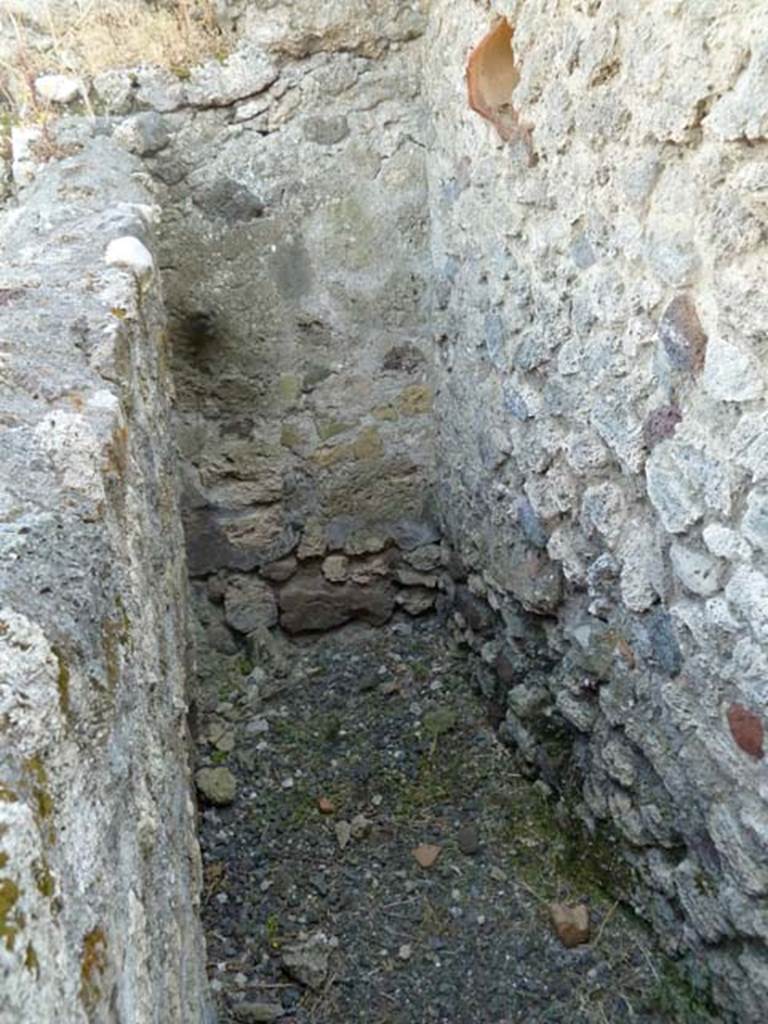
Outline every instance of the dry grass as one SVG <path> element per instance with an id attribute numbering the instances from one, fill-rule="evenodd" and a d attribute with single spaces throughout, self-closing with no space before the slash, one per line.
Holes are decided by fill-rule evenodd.
<path id="1" fill-rule="evenodd" d="M 144 0 L 77 0 L 63 12 L 53 7 L 48 8 L 44 28 L 51 45 L 40 46 L 40 38 L 11 13 L 0 14 L 5 29 L 10 28 L 16 39 L 15 54 L 0 63 L 0 90 L 11 109 L 34 115 L 40 111 L 33 87 L 35 77 L 45 73 L 73 74 L 87 81 L 105 70 L 143 65 L 154 65 L 168 68 L 183 78 L 191 67 L 213 57 L 221 60 L 228 52 L 228 41 L 217 24 L 212 0 L 167 0 L 161 3 Z"/>
<path id="2" fill-rule="evenodd" d="M 77 11 L 66 18 L 50 19 L 50 32 L 54 42 L 54 49 L 60 54 L 73 55 L 76 65 L 72 70 L 91 77 L 106 69 L 144 64 L 160 65 L 178 70 L 186 69 L 213 56 L 223 56 L 225 52 L 224 40 L 217 26 L 212 0 L 179 0 L 159 7 L 142 0 L 78 0 Z"/>

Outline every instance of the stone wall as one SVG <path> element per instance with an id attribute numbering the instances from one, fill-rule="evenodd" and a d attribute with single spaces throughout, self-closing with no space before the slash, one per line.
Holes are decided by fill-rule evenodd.
<path id="1" fill-rule="evenodd" d="M 435 0 L 424 50 L 424 99 L 432 114 L 429 172 L 438 359 L 439 505 L 448 537 L 462 557 L 466 608 L 458 621 L 497 674 L 485 685 L 507 704 L 504 734 L 552 782 L 576 772 L 585 818 L 614 822 L 646 888 L 642 906 L 671 951 L 694 951 L 712 975 L 724 1014 L 738 1007 L 739 1020 L 761 1020 L 768 991 L 768 784 L 764 756 L 768 584 L 765 455 L 768 436 L 764 369 L 768 315 L 763 286 L 766 261 L 766 7 L 746 0 L 727 5 L 676 2 L 480 3 Z M 470 96 L 464 74 L 471 53 L 501 14 L 513 30 L 507 57 L 485 44 L 470 58 Z M 525 650 L 545 646 L 553 671 L 533 671 Z M 491 603 L 495 618 L 477 611 L 481 599 Z"/>
<path id="2" fill-rule="evenodd" d="M 187 760 L 186 681 L 190 666 L 186 625 L 187 581 L 169 417 L 170 384 L 166 325 L 157 276 L 136 235 L 149 245 L 157 209 L 140 178 L 141 164 L 104 137 L 92 139 L 78 155 L 52 165 L 24 192 L 22 205 L 3 212 L 0 287 L 0 986 L 0 1018 L 5 1022 L 200 1022 L 207 1021 L 203 947 L 197 909 L 200 886 L 199 859 Z M 133 239 L 108 252 L 108 244 L 125 235 Z"/>
<path id="3" fill-rule="evenodd" d="M 120 87 L 119 75 L 99 84 L 107 110 L 129 114 L 118 132 L 124 144 L 144 157 L 163 207 L 161 266 L 172 327 L 177 437 L 183 460 L 185 521 L 191 572 L 214 605 L 202 608 L 210 637 L 226 653 L 248 633 L 278 621 L 290 632 L 325 629 L 357 616 L 384 622 L 399 604 L 420 612 L 433 604 L 434 584 L 400 556 L 437 538 L 431 502 L 434 461 L 430 353 L 428 212 L 425 166 L 426 113 L 419 101 L 418 49 L 406 41 L 424 28 L 424 18 L 413 11 L 393 16 L 394 5 L 383 5 L 380 17 L 364 25 L 339 4 L 295 20 L 249 5 L 239 49 L 223 66 L 181 81 L 171 74 L 141 75 L 132 89 Z"/>

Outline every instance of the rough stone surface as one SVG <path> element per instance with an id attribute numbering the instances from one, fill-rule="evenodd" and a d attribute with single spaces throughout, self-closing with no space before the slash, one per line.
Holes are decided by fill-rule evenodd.
<path id="1" fill-rule="evenodd" d="M 759 916 L 759 839 L 751 823 L 768 820 L 768 796 L 759 780 L 765 686 L 763 646 L 768 639 L 765 503 L 761 485 L 768 457 L 762 336 L 768 325 L 760 273 L 768 224 L 747 139 L 765 138 L 765 104 L 759 98 L 765 67 L 751 40 L 768 36 L 766 10 L 741 0 L 719 15 L 700 4 L 494 4 L 493 14 L 508 17 L 518 75 L 507 104 L 531 134 L 503 141 L 460 86 L 469 53 L 487 36 L 491 14 L 468 0 L 439 0 L 431 6 L 426 38 L 424 86 L 434 132 L 428 164 L 436 322 L 439 507 L 446 538 L 469 573 L 483 575 L 497 624 L 461 612 L 457 626 L 485 661 L 488 646 L 516 645 L 531 674 L 547 649 L 557 668 L 546 676 L 539 712 L 523 721 L 510 707 L 503 732 L 552 784 L 552 722 L 560 721 L 583 779 L 586 819 L 613 819 L 647 885 L 640 905 L 671 947 L 694 952 L 708 972 L 725 1019 L 759 1021 L 768 991 L 768 954 L 754 940 L 747 914 L 725 910 L 724 893 L 733 891 Z M 686 870 L 712 883 L 712 906 L 703 914 L 694 883 L 664 882 L 659 845 L 684 851 Z M 529 590 L 535 566 L 526 546 L 544 555 L 545 599 Z M 497 676 L 484 689 L 504 695 L 509 686 Z M 524 493 L 531 508 L 521 517 L 518 502 Z"/>
<path id="2" fill-rule="evenodd" d="M 357 617 L 378 626 L 387 621 L 394 610 L 395 590 L 391 583 L 381 578 L 371 585 L 363 586 L 353 582 L 331 583 L 321 573 L 299 572 L 279 591 L 280 625 L 289 633 L 320 631 L 336 627 Z"/>
<path id="3" fill-rule="evenodd" d="M 233 576 L 228 583 L 224 596 L 225 618 L 228 625 L 242 633 L 252 633 L 260 627 L 270 627 L 277 623 L 277 607 L 274 595 L 268 584 L 257 578 L 246 576 Z"/>
<path id="4" fill-rule="evenodd" d="M 718 560 L 703 552 L 693 550 L 679 543 L 673 543 L 670 549 L 670 554 L 673 570 L 684 586 L 690 591 L 700 596 L 711 596 L 719 589 L 722 573 L 722 565 Z"/>
<path id="5" fill-rule="evenodd" d="M 103 253 L 114 239 L 131 234 L 154 199 L 141 182 L 141 165 L 102 137 L 62 163 L 53 163 L 27 190 L 23 205 L 0 214 L 0 423 L 0 717 L 3 727 L 0 779 L 0 884 L 5 898 L 0 913 L 1 1018 L 11 1024 L 23 1021 L 207 1021 L 204 955 L 197 910 L 201 884 L 185 726 L 190 663 L 187 628 L 187 586 L 169 405 L 171 386 L 165 354 L 166 322 L 156 281 L 139 291 L 132 272 L 103 263 Z"/>
<path id="6" fill-rule="evenodd" d="M 163 285 L 171 318 L 177 437 L 184 464 L 184 510 L 190 566 L 194 575 L 257 573 L 278 589 L 281 582 L 267 566 L 294 556 L 302 562 L 331 554 L 326 574 L 334 583 L 344 581 L 338 555 L 364 555 L 396 545 L 406 550 L 434 542 L 434 395 L 429 379 L 431 337 L 426 159 L 429 125 L 421 104 L 416 42 L 427 21 L 417 5 L 347 1 L 323 5 L 251 4 L 238 20 L 242 43 L 226 61 L 193 72 L 188 80 L 173 84 L 157 73 L 136 79 L 134 103 L 145 110 L 120 121 L 114 130 L 121 143 L 144 155 L 163 210 Z M 374 573 L 370 583 L 355 577 L 354 605 L 361 585 L 382 589 Z M 345 539 L 336 546 L 340 519 L 350 524 Z M 184 112 L 183 103 L 195 106 L 196 117 Z"/>

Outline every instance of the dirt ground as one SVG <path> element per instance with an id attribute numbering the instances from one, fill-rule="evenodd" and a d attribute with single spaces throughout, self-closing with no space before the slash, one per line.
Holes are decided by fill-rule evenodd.
<path id="1" fill-rule="evenodd" d="M 618 1024 L 706 1020 L 644 928 L 621 901 L 631 885 L 627 868 L 607 837 L 588 837 L 544 784 L 523 778 L 511 753 L 498 741 L 485 703 L 472 687 L 469 657 L 454 646 L 448 633 L 430 622 L 399 623 L 384 629 L 353 626 L 312 641 L 288 644 L 253 671 L 241 658 L 205 672 L 198 735 L 199 765 L 231 771 L 238 787 L 233 801 L 223 806 L 200 802 L 209 972 L 222 1023 L 276 1020 L 286 1024 Z M 588 940 L 568 949 L 554 931 L 550 907 L 556 902 L 588 913 Z"/>

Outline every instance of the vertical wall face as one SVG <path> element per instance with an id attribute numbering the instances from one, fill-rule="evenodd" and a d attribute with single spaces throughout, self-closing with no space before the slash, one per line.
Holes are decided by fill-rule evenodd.
<path id="1" fill-rule="evenodd" d="M 425 48 L 425 88 L 435 124 L 429 164 L 437 327 L 442 333 L 439 414 L 440 506 L 451 539 L 505 621 L 500 636 L 509 666 L 533 614 L 561 665 L 546 681 L 515 674 L 506 731 L 534 761 L 543 723 L 561 720 L 571 727 L 583 780 L 584 813 L 616 822 L 650 892 L 646 908 L 671 947 L 704 949 L 723 1005 L 739 1005 L 742 1019 L 761 1020 L 768 992 L 767 905 L 768 780 L 764 757 L 768 591 L 765 471 L 766 247 L 765 165 L 767 118 L 764 49 L 768 16 L 764 6 L 668 3 L 499 3 L 496 13 L 509 16 L 518 80 L 506 109 L 524 129 L 505 143 L 494 126 L 470 110 L 463 80 L 468 55 L 489 29 L 489 14 L 474 3 L 437 0 Z"/>
<path id="2" fill-rule="evenodd" d="M 359 615 L 379 623 L 392 613 L 397 592 L 391 573 L 398 553 L 437 537 L 429 522 L 434 458 L 431 418 L 428 219 L 424 136 L 426 120 L 419 96 L 418 44 L 408 40 L 425 27 L 417 11 L 392 13 L 398 5 L 384 5 L 377 19 L 347 3 L 321 12 L 309 10 L 283 24 L 277 12 L 262 13 L 243 29 L 246 66 L 264 69 L 250 96 L 179 120 L 171 144 L 152 161 L 153 171 L 166 185 L 163 265 L 166 296 L 172 314 L 179 443 L 184 461 L 186 521 L 191 573 L 209 579 L 209 593 L 223 601 L 224 622 L 213 622 L 218 643 L 228 649 L 235 636 L 279 621 L 289 631 L 327 628 Z M 240 614 L 244 595 L 262 611 Z M 322 571 L 327 552 L 335 559 Z"/>
<path id="3" fill-rule="evenodd" d="M 0 281 L 0 869 L 0 1019 L 10 1022 L 200 1022 L 206 1020 L 203 944 L 196 914 L 200 883 L 186 744 L 187 582 L 169 415 L 170 386 L 165 323 L 156 274 L 137 281 L 129 271 L 104 264 L 105 247 L 118 235 L 149 237 L 153 198 L 137 182 L 141 164 L 102 137 L 77 156 L 48 168 L 26 192 L 20 209 L 4 213 Z"/>

